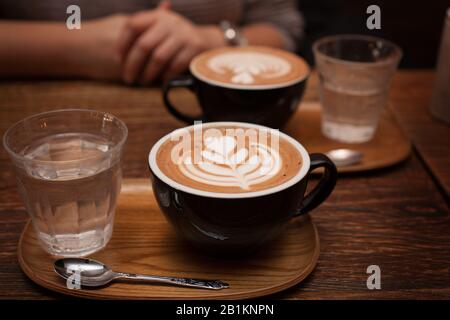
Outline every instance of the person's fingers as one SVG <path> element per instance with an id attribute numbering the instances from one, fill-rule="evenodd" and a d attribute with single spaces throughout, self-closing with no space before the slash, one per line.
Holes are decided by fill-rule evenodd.
<path id="1" fill-rule="evenodd" d="M 135 41 L 140 34 L 126 26 L 121 32 L 117 43 L 117 57 L 118 61 L 123 62 L 134 41 Z"/>
<path id="2" fill-rule="evenodd" d="M 143 73 L 142 73 L 140 82 L 143 86 L 149 84 L 159 76 L 161 72 L 182 47 L 182 43 L 175 38 L 171 37 L 164 41 L 156 48 L 154 50 L 150 57 L 146 67 Z"/>
<path id="3" fill-rule="evenodd" d="M 144 12 L 138 13 L 131 17 L 125 25 L 120 34 L 119 39 L 117 43 L 117 56 L 119 60 L 123 62 L 133 44 L 140 35 L 154 24 L 156 17 L 155 13 L 151 11 L 152 12 Z"/>
<path id="4" fill-rule="evenodd" d="M 142 31 L 146 29 L 157 19 L 158 15 L 158 10 L 148 10 L 150 11 L 145 11 L 139 12 L 133 15 L 130 19 L 128 23 L 128 26 L 132 29 L 139 31 L 140 30 Z"/>
<path id="5" fill-rule="evenodd" d="M 167 81 L 171 78 L 187 70 L 189 66 L 191 59 L 195 56 L 195 52 L 192 50 L 182 50 L 173 58 L 163 75 L 163 81 Z"/>
<path id="6" fill-rule="evenodd" d="M 144 65 L 148 55 L 148 52 L 139 46 L 134 46 L 130 51 L 128 55 L 126 56 L 122 73 L 123 81 L 129 84 L 133 84 L 139 76 L 141 68 Z"/>
<path id="7" fill-rule="evenodd" d="M 148 57 L 151 53 L 154 48 L 165 38 L 168 31 L 163 28 L 159 28 L 156 25 L 155 27 L 147 31 L 140 36 L 134 43 L 126 56 L 125 61 L 123 65 L 123 79 L 126 83 L 130 84 L 136 82 L 140 75 L 146 63 Z"/>

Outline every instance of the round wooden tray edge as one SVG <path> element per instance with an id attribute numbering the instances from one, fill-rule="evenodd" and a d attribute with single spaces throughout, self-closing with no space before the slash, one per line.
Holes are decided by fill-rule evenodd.
<path id="1" fill-rule="evenodd" d="M 394 112 L 389 108 L 387 108 L 380 119 L 380 123 L 395 127 L 400 144 L 401 149 L 392 157 L 387 160 L 385 159 L 378 159 L 374 161 L 371 158 L 369 165 L 364 159 L 361 163 L 349 166 L 338 168 L 338 173 L 343 176 L 347 174 L 351 174 L 369 172 L 391 167 L 408 159 L 411 154 L 413 146 L 413 142 L 408 137 L 404 129 L 400 124 Z M 311 107 L 307 109 L 303 108 L 296 112 L 302 116 L 309 115 L 308 120 L 311 122 L 318 121 L 317 116 L 321 114 L 321 107 Z M 287 126 L 291 132 L 288 132 L 289 135 L 296 139 L 310 151 L 311 146 L 310 146 L 297 136 L 301 133 L 294 130 L 292 126 L 293 120 L 290 120 Z M 334 141 L 335 146 L 331 146 L 327 149 L 343 148 L 360 149 L 358 144 L 344 144 Z M 315 175 L 320 173 L 320 169 L 317 171 L 312 173 Z M 324 153 L 325 149 L 318 151 L 313 151 Z M 378 136 L 381 129 L 378 129 L 376 135 Z M 318 102 L 313 102 L 312 105 L 318 105 Z M 300 120 L 295 119 L 296 122 L 301 123 Z M 312 114 L 316 117 L 311 118 Z"/>
<path id="2" fill-rule="evenodd" d="M 29 219 L 26 224 L 20 236 L 18 244 L 17 252 L 17 256 L 19 264 L 22 270 L 29 279 L 39 285 L 47 289 L 54 291 L 54 290 L 49 288 L 44 284 L 47 283 L 43 280 L 28 267 L 23 258 L 22 251 L 23 247 L 22 242 L 23 244 L 23 238 L 28 228 L 30 227 L 31 219 Z"/>
<path id="3" fill-rule="evenodd" d="M 31 227 L 31 218 L 26 224 L 19 239 L 17 252 L 19 264 L 24 273 L 30 280 L 43 287 L 54 292 L 79 298 L 103 300 L 186 300 L 186 298 L 178 297 L 146 297 L 138 297 L 124 296 L 118 297 L 96 293 L 95 295 L 90 294 L 88 290 L 75 290 L 62 287 L 56 287 L 51 283 L 49 283 L 31 270 L 23 259 L 22 250 L 23 237 L 27 229 Z M 310 217 L 314 231 L 315 241 L 315 248 L 313 257 L 307 267 L 296 277 L 288 281 L 273 286 L 246 292 L 234 293 L 227 295 L 211 296 L 205 299 L 207 300 L 235 300 L 248 299 L 266 296 L 277 293 L 297 285 L 310 275 L 316 266 L 320 255 L 320 241 L 317 228 Z M 205 300 L 204 296 L 199 298 L 189 299 L 190 300 Z"/>

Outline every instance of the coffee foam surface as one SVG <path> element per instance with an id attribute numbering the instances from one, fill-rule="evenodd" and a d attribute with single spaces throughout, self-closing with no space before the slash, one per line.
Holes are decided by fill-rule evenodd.
<path id="1" fill-rule="evenodd" d="M 265 137 L 260 135 L 256 130 L 248 131 L 249 128 L 234 126 L 219 126 L 201 133 L 200 144 L 195 138 L 194 130 L 180 131 L 169 139 L 161 143 L 156 154 L 156 163 L 161 172 L 166 176 L 177 183 L 193 189 L 218 193 L 249 193 L 268 189 L 282 185 L 297 175 L 301 171 L 303 164 L 301 151 L 284 137 L 278 136 L 278 131 L 272 130 Z M 256 135 L 252 135 L 254 131 Z"/>
<path id="2" fill-rule="evenodd" d="M 265 47 L 247 46 L 249 47 L 230 47 L 217 49 L 205 52 L 194 58 L 190 65 L 191 72 L 197 77 L 204 81 L 221 86 L 242 89 L 260 89 L 284 86 L 298 82 L 304 79 L 309 73 L 309 67 L 300 57 L 285 51 L 277 49 Z"/>

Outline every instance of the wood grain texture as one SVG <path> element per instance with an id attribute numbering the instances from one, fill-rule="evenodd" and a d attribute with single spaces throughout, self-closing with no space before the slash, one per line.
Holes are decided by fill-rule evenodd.
<path id="1" fill-rule="evenodd" d="M 415 147 L 445 193 L 448 200 L 450 196 L 450 125 L 433 117 L 429 110 L 429 106 L 432 92 L 430 84 L 433 84 L 434 78 L 432 74 L 425 72 L 421 72 L 421 80 L 429 85 L 421 85 L 415 77 L 408 77 L 405 81 L 400 83 L 402 94 L 397 91 L 393 91 L 391 101 L 392 109 L 410 138 L 412 139 Z M 417 107 L 411 109 L 411 101 L 413 98 Z"/>
<path id="2" fill-rule="evenodd" d="M 230 288 L 216 291 L 184 288 L 164 285 L 122 282 L 118 281 L 109 286 L 94 290 L 90 289 L 76 290 L 68 289 L 65 281 L 58 277 L 53 270 L 53 262 L 55 258 L 48 254 L 40 247 L 31 223 L 27 223 L 19 243 L 18 252 L 18 259 L 23 270 L 33 281 L 49 289 L 66 294 L 80 297 L 102 299 L 247 299 L 272 294 L 297 284 L 307 277 L 316 265 L 320 250 L 317 231 L 309 217 L 293 220 L 281 236 L 261 251 L 244 259 L 230 259 L 226 260 L 209 257 L 195 252 L 178 239 L 158 207 L 152 191 L 150 179 L 124 179 L 123 189 L 118 201 L 113 236 L 106 248 L 90 256 L 110 266 L 113 270 L 132 273 L 205 279 L 220 279 L 230 284 Z"/>
<path id="3" fill-rule="evenodd" d="M 321 243 L 321 254 L 315 271 L 300 285 L 273 296 L 282 299 L 450 299 L 450 212 L 448 203 L 443 197 L 416 149 L 410 158 L 398 165 L 364 174 L 353 174 L 341 177 L 331 197 L 311 214 L 318 229 Z M 24 82 L 0 82 L 0 135 L 15 121 L 37 112 L 64 107 L 90 107 L 111 112 L 124 119 L 130 131 L 124 162 L 124 177 L 148 177 L 147 156 L 149 150 L 159 137 L 183 125 L 171 117 L 163 108 L 159 90 L 153 89 L 129 88 L 113 84 L 103 84 L 92 82 L 68 81 Z M 36 285 L 23 274 L 17 260 L 17 243 L 28 218 L 18 196 L 12 167 L 4 149 L 0 147 L 0 298 L 29 299 L 51 299 L 64 297 Z M 400 102 L 413 113 L 416 108 L 423 108 L 431 87 L 432 71 L 401 71 L 396 75 L 391 94 L 391 107 Z M 372 264 L 380 265 L 382 273 L 382 290 L 368 290 L 366 286 L 366 267 Z M 307 103 L 317 101 L 317 78 L 314 74 L 309 81 L 303 102 Z M 195 100 L 189 92 L 181 90 L 173 93 L 173 99 L 183 101 L 195 107 Z M 444 151 L 440 157 L 450 158 L 449 154 Z"/>

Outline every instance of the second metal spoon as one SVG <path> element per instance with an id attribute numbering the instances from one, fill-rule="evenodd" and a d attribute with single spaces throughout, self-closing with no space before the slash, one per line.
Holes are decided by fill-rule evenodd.
<path id="1" fill-rule="evenodd" d="M 327 152 L 326 153 L 326 154 L 335 164 L 338 167 L 348 166 L 356 164 L 361 162 L 363 157 L 363 153 L 362 152 L 350 149 L 334 149 Z"/>

